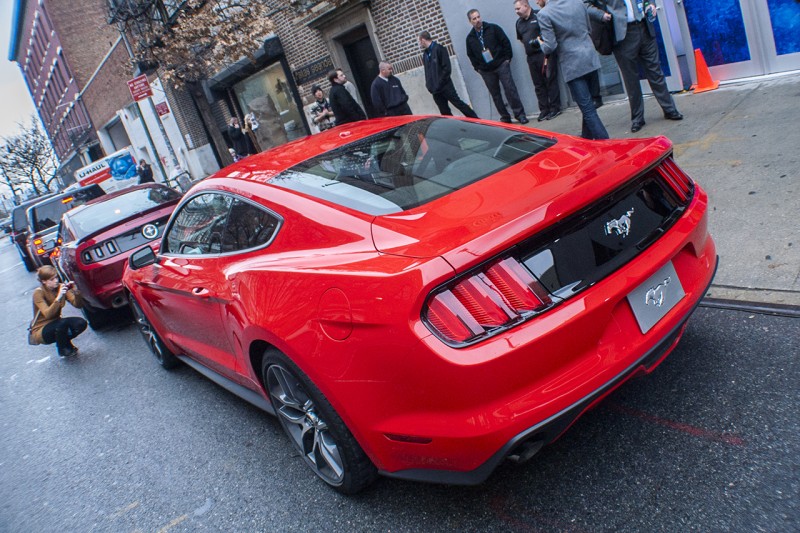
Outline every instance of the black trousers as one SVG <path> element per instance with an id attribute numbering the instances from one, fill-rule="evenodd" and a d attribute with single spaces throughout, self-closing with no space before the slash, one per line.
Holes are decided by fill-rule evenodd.
<path id="1" fill-rule="evenodd" d="M 545 69 L 545 55 L 542 53 L 527 55 L 527 61 L 534 86 L 540 112 L 547 114 L 561 110 L 560 94 L 560 90 L 557 77 L 557 63 L 555 55 L 551 55 L 548 59 L 548 64 Z"/>
<path id="2" fill-rule="evenodd" d="M 88 323 L 83 318 L 77 317 L 65 317 L 54 321 L 46 325 L 42 330 L 42 336 L 45 344 L 52 344 L 54 341 L 59 349 L 67 349 L 72 347 L 71 341 L 86 329 Z"/>
<path id="3" fill-rule="evenodd" d="M 451 79 L 447 83 L 442 90 L 432 95 L 441 115 L 452 116 L 452 112 L 448 104 L 451 103 L 465 116 L 471 118 L 479 118 L 474 111 L 468 104 L 461 100 Z"/>

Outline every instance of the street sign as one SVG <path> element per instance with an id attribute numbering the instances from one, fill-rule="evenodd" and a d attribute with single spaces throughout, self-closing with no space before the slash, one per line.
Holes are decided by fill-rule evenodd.
<path id="1" fill-rule="evenodd" d="M 127 82 L 132 98 L 137 102 L 152 96 L 154 96 L 146 75 L 143 74 Z"/>
<path id="2" fill-rule="evenodd" d="M 164 102 L 160 102 L 155 104 L 155 108 L 159 116 L 164 116 L 170 113 L 169 107 L 167 102 L 165 100 Z"/>

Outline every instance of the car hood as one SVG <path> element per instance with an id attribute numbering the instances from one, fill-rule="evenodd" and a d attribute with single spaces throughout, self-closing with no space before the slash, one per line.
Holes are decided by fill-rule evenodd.
<path id="1" fill-rule="evenodd" d="M 421 258 L 442 256 L 458 271 L 504 250 L 590 204 L 652 166 L 671 150 L 671 142 L 664 137 L 592 142 L 566 136 L 558 136 L 558 143 L 525 161 L 417 208 L 400 213 L 375 217 L 372 226 L 373 240 L 378 251 L 389 254 Z"/>

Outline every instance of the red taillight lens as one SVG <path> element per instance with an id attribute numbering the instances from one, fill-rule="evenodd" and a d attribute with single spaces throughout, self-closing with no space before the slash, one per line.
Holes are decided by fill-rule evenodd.
<path id="1" fill-rule="evenodd" d="M 429 301 L 425 316 L 432 329 L 446 342 L 461 344 L 479 339 L 491 333 L 511 326 L 524 316 L 538 312 L 550 306 L 552 302 L 546 290 L 519 262 L 512 258 L 507 258 L 492 264 L 483 271 L 462 280 L 452 287 L 437 294 Z"/>
<path id="2" fill-rule="evenodd" d="M 659 166 L 659 172 L 665 181 L 669 186 L 677 195 L 680 200 L 684 202 L 688 202 L 692 195 L 693 184 L 690 178 L 678 166 L 672 158 L 668 158 Z"/>

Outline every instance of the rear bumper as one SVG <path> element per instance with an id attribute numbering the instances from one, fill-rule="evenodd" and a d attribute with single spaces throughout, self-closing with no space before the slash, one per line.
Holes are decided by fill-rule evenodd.
<path id="1" fill-rule="evenodd" d="M 621 373 L 585 397 L 549 418 L 519 433 L 512 438 L 479 467 L 469 471 L 456 471 L 437 469 L 410 469 L 391 472 L 381 471 L 382 475 L 393 478 L 416 481 L 462 485 L 475 485 L 484 482 L 504 459 L 515 456 L 528 459 L 544 446 L 554 441 L 576 421 L 587 410 L 629 379 L 642 372 L 649 373 L 662 362 L 677 344 L 686 326 L 688 319 L 703 299 L 696 300 L 677 325 L 672 328 L 656 345 Z M 719 261 L 717 257 L 713 273 L 703 294 L 709 289 Z"/>

